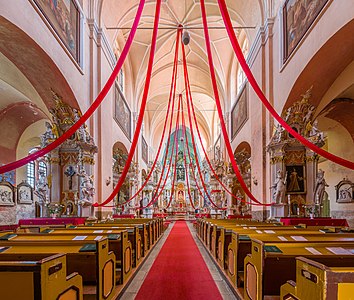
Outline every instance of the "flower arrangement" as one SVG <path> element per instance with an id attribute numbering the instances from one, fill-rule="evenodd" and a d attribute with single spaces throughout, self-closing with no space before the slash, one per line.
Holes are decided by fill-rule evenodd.
<path id="1" fill-rule="evenodd" d="M 309 218 L 318 217 L 319 215 L 319 208 L 316 206 L 306 206 L 305 208 L 306 216 L 311 217 Z"/>
<path id="2" fill-rule="evenodd" d="M 57 217 L 55 216 L 60 216 L 63 211 L 63 208 L 66 207 L 62 204 L 58 203 L 52 204 L 54 203 L 47 203 L 45 204 L 48 210 L 50 216 Z"/>

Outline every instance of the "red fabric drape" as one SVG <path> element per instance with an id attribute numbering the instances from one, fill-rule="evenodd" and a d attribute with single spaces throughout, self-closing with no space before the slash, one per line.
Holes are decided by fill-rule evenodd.
<path id="1" fill-rule="evenodd" d="M 140 207 L 139 209 L 143 209 L 148 207 L 155 203 L 158 199 L 163 191 L 164 188 L 166 184 L 169 174 L 172 163 L 172 157 L 175 145 L 176 147 L 176 152 L 178 148 L 177 135 L 177 131 L 179 124 L 180 105 L 179 101 L 178 106 L 175 127 L 176 129 L 174 138 L 173 143 L 171 148 L 172 148 L 171 158 L 169 164 L 169 165 L 165 179 L 161 188 L 160 192 L 158 192 L 158 191 L 160 187 L 164 172 L 166 164 L 168 153 L 169 146 L 170 142 L 170 138 L 169 137 L 168 139 L 167 145 L 166 147 L 167 151 L 165 154 L 164 161 L 162 169 L 162 171 L 158 184 L 150 202 L 144 207 Z M 171 133 L 170 129 L 168 137 L 169 136 L 170 137 Z M 172 123 L 172 119 L 171 117 L 171 121 Z M 170 128 L 171 129 L 171 125 Z"/>
<path id="2" fill-rule="evenodd" d="M 255 198 L 246 185 L 236 163 L 233 153 L 223 117 L 222 109 L 217 86 L 215 72 L 212 57 L 211 49 L 210 45 L 210 41 L 206 16 L 204 0 L 200 1 L 201 6 L 202 16 L 204 31 L 205 41 L 207 50 L 209 67 L 210 71 L 213 89 L 218 113 L 220 120 L 221 129 L 223 134 L 226 148 L 232 165 L 237 178 L 239 181 L 241 186 L 247 195 L 250 199 L 257 203 L 263 204 Z"/>
<path id="3" fill-rule="evenodd" d="M 165 119 L 162 133 L 157 153 L 152 166 L 148 175 L 142 185 L 136 193 L 129 199 L 123 203 L 119 204 L 119 206 L 125 205 L 126 204 L 136 198 L 146 185 L 152 175 L 159 157 L 163 142 L 166 130 L 166 126 L 168 121 L 169 114 L 171 106 L 171 101 L 172 103 L 172 111 L 169 130 L 169 136 L 171 132 L 172 121 L 174 109 L 174 102 L 172 99 L 176 98 L 175 97 L 177 73 L 178 53 L 178 46 L 177 48 L 178 43 L 177 43 L 175 53 L 174 60 L 171 84 L 169 96 L 168 105 L 167 111 Z M 179 31 L 182 29 L 178 29 L 177 31 L 177 35 L 176 40 L 179 41 Z"/>
<path id="4" fill-rule="evenodd" d="M 218 0 L 219 7 L 224 21 L 229 38 L 235 53 L 241 66 L 245 73 L 251 85 L 261 101 L 267 109 L 272 115 L 284 128 L 286 130 L 300 142 L 305 146 L 309 148 L 313 151 L 322 156 L 330 160 L 347 168 L 354 169 L 354 162 L 345 159 L 337 156 L 322 149 L 318 147 L 309 141 L 294 130 L 285 122 L 275 110 L 269 102 L 263 93 L 246 62 L 239 44 L 235 35 L 225 1 L 226 0 Z"/>
<path id="5" fill-rule="evenodd" d="M 159 19 L 160 14 L 161 0 L 157 0 L 155 13 L 154 26 L 149 60 L 146 78 L 143 95 L 138 118 L 134 135 L 130 150 L 127 159 L 126 164 L 124 168 L 116 186 L 111 194 L 103 203 L 99 204 L 92 204 L 95 206 L 102 206 L 108 203 L 113 200 L 113 199 L 120 189 L 124 181 L 130 167 L 137 144 L 140 133 L 144 115 L 150 84 L 153 64 L 156 45 L 158 27 Z"/>
<path id="6" fill-rule="evenodd" d="M 189 181 L 189 177 L 186 158 L 186 152 L 184 148 L 183 158 L 184 158 L 185 175 L 186 177 L 186 183 L 187 187 L 188 195 L 190 202 L 190 203 L 194 210 L 195 208 L 192 197 L 191 197 Z M 186 132 L 186 128 L 187 127 L 183 126 L 183 133 L 185 144 L 188 144 L 188 141 Z M 182 118 L 184 119 L 183 115 Z"/>
<path id="7" fill-rule="evenodd" d="M 194 106 L 193 99 L 191 92 L 187 65 L 185 66 L 186 70 L 186 77 L 185 79 L 187 83 L 187 92 L 189 96 L 190 104 L 194 121 L 201 146 L 205 156 L 207 162 L 214 176 L 227 193 L 231 195 L 234 198 L 246 204 L 261 206 L 268 205 L 266 204 L 254 203 L 246 201 L 243 199 L 236 196 L 230 191 L 227 188 L 222 182 L 216 173 L 213 167 L 212 166 L 205 149 L 202 140 L 198 124 L 196 117 Z"/>
<path id="8" fill-rule="evenodd" d="M 44 148 L 39 150 L 32 154 L 19 160 L 13 162 L 0 167 L 0 174 L 16 169 L 36 159 L 45 155 L 59 146 L 76 132 L 87 120 L 95 111 L 100 105 L 106 96 L 115 81 L 116 78 L 119 73 L 129 51 L 135 35 L 145 3 L 145 0 L 140 0 L 136 16 L 135 17 L 130 34 L 114 69 L 112 73 L 108 79 L 105 85 L 99 94 L 96 99 L 89 108 L 75 124 L 67 131 L 57 139 L 48 145 Z"/>

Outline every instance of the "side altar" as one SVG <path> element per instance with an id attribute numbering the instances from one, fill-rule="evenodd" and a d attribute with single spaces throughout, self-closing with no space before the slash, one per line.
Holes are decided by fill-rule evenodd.
<path id="1" fill-rule="evenodd" d="M 45 156 L 45 160 L 47 168 L 45 173 L 42 169 L 34 192 L 37 196 L 39 209 L 38 217 L 62 216 L 69 217 L 86 217 L 93 216 L 93 209 L 92 205 L 95 192 L 93 177 L 94 155 L 98 150 L 90 134 L 86 125 L 82 125 L 71 137 L 58 147 Z M 55 104 L 50 110 L 52 118 L 52 123 L 46 122 L 46 130 L 41 136 L 41 147 L 43 148 L 68 130 L 72 125 L 76 123 L 81 116 L 81 112 L 65 103 L 61 97 L 53 92 L 53 100 Z"/>
<path id="2" fill-rule="evenodd" d="M 271 207 L 271 218 L 278 219 L 284 217 L 308 217 L 312 216 L 319 217 L 325 217 L 329 216 L 329 209 L 328 196 L 324 189 L 328 186 L 324 177 L 324 171 L 318 168 L 318 155 L 314 152 L 304 146 L 289 133 L 279 124 L 275 128 L 274 132 L 267 149 L 270 155 L 271 171 L 271 176 L 273 184 L 270 188 L 270 197 L 273 204 Z M 318 122 L 314 117 L 315 106 L 310 103 L 312 87 L 302 97 L 302 99 L 296 102 L 286 110 L 282 117 L 293 129 L 318 147 L 323 147 L 325 144 L 325 134 L 318 129 Z"/>

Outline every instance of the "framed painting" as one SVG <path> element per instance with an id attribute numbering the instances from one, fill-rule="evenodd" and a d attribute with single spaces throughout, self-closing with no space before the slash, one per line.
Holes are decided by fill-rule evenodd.
<path id="1" fill-rule="evenodd" d="M 17 185 L 17 202 L 20 204 L 32 204 L 33 202 L 33 190 L 30 184 L 29 184 L 25 181 L 24 181 Z"/>
<path id="2" fill-rule="evenodd" d="M 232 109 L 231 112 L 231 135 L 232 139 L 234 139 L 236 135 L 240 130 L 246 122 L 248 118 L 248 95 L 247 88 L 248 90 L 248 85 L 246 82 L 242 88 L 239 94 L 235 104 Z"/>
<path id="3" fill-rule="evenodd" d="M 73 57 L 75 61 L 79 63 L 80 55 L 80 12 L 75 0 L 31 0 L 36 6 L 40 12 L 62 42 Z"/>
<path id="4" fill-rule="evenodd" d="M 142 139 L 142 158 L 145 163 L 148 164 L 148 146 L 143 136 Z"/>
<path id="5" fill-rule="evenodd" d="M 129 140 L 131 139 L 131 112 L 128 105 L 125 100 L 123 95 L 119 88 L 118 84 L 116 82 L 115 87 L 115 105 L 114 118 L 117 123 Z"/>
<path id="6" fill-rule="evenodd" d="M 303 37 L 326 4 L 330 0 L 286 0 L 283 9 L 283 30 L 284 52 L 284 61 L 288 58 Z"/>
<path id="7" fill-rule="evenodd" d="M 287 188 L 286 193 L 289 194 L 302 194 L 306 193 L 306 188 L 305 167 L 304 165 L 287 165 L 286 168 L 286 186 Z"/>
<path id="8" fill-rule="evenodd" d="M 0 206 L 14 206 L 15 204 L 15 188 L 10 182 L 2 180 L 0 183 Z"/>

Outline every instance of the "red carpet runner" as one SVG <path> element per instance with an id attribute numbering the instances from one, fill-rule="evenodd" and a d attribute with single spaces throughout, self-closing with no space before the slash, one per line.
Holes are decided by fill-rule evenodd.
<path id="1" fill-rule="evenodd" d="M 223 299 L 208 269 L 190 232 L 185 221 L 176 221 L 176 222 L 144 281 L 135 299 L 141 300 L 152 299 L 156 300 L 163 299 L 173 300 L 200 299 Z"/>

